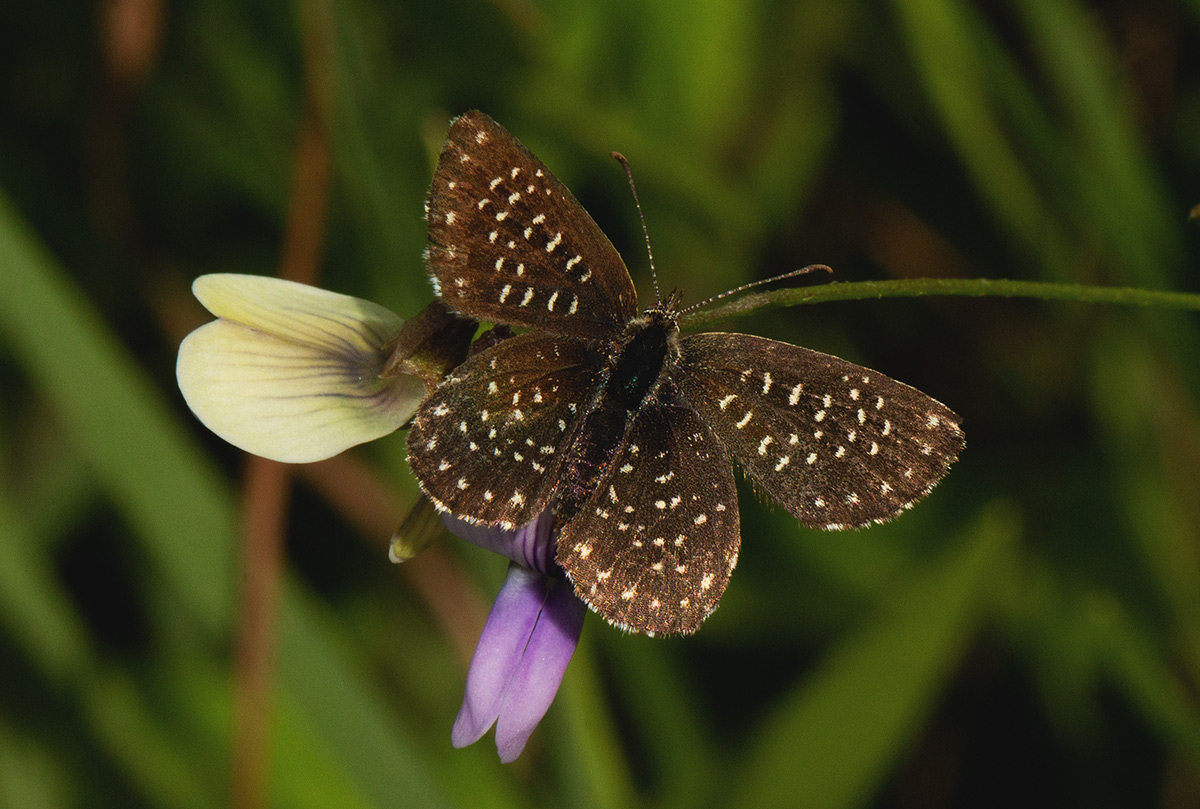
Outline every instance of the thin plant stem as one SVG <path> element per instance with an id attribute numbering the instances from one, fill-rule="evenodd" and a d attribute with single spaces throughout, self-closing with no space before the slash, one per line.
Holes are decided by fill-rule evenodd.
<path id="1" fill-rule="evenodd" d="M 907 279 L 839 283 L 750 294 L 724 304 L 686 315 L 681 325 L 685 328 L 695 328 L 753 312 L 819 302 L 911 297 L 943 296 L 1022 298 L 1096 304 L 1113 304 L 1178 309 L 1200 310 L 1200 294 L 1125 287 L 1113 287 L 1028 281 L 977 279 Z"/>
<path id="2" fill-rule="evenodd" d="M 281 573 L 287 506 L 291 489 L 291 469 L 286 465 L 255 456 L 246 456 L 243 496 L 241 582 L 235 667 L 235 710 L 230 805 L 234 809 L 256 809 L 265 806 L 269 767 L 266 753 L 274 669 L 274 638 Z"/>

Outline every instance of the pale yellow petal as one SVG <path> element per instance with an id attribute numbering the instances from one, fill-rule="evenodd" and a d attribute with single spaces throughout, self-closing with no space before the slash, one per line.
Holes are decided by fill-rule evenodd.
<path id="1" fill-rule="evenodd" d="M 310 462 L 330 457 L 349 447 L 381 437 L 397 429 L 413 415 L 425 391 L 416 377 L 404 375 L 385 380 L 378 377 L 379 349 L 375 335 L 354 337 L 354 325 L 337 320 L 340 326 L 326 328 L 318 339 L 307 342 L 283 338 L 227 320 L 218 320 L 192 332 L 180 346 L 177 365 L 178 384 L 190 408 L 208 428 L 232 444 L 250 453 L 285 462 Z M 341 347 L 353 346 L 343 354 L 331 353 L 329 336 L 342 334 Z M 282 326 L 279 331 L 295 335 L 297 330 Z"/>
<path id="2" fill-rule="evenodd" d="M 403 323 L 399 317 L 385 308 L 365 300 L 278 278 L 233 274 L 211 274 L 199 277 L 193 284 L 193 293 L 208 310 L 222 319 L 236 322 L 283 339 L 316 347 L 368 364 L 382 361 L 379 357 L 380 348 L 398 333 Z"/>

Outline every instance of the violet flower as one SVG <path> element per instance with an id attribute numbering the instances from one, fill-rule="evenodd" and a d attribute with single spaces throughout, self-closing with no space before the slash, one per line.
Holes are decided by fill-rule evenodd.
<path id="1" fill-rule="evenodd" d="M 452 533 L 512 560 L 503 585 L 492 608 L 469 667 L 464 701 L 453 727 L 451 738 L 454 747 L 464 747 L 480 739 L 495 723 L 496 743 L 501 762 L 507 763 L 516 759 L 553 700 L 581 634 L 586 608 L 554 563 L 553 516 L 549 512 L 513 531 L 483 527 L 443 515 L 443 522 Z"/>
<path id="2" fill-rule="evenodd" d="M 180 346 L 177 367 L 178 383 L 190 408 L 211 431 L 247 452 L 278 461 L 298 463 L 317 461 L 394 431 L 410 419 L 423 397 L 464 355 L 475 325 L 453 316 L 439 303 L 406 323 L 391 312 L 367 301 L 279 279 L 222 273 L 199 277 L 192 288 L 198 299 L 218 318 L 190 334 Z M 579 638 L 586 609 L 554 562 L 553 516 L 547 514 L 514 531 L 501 531 L 442 517 L 450 532 L 511 560 L 507 578 L 492 608 L 469 669 L 464 702 L 452 729 L 452 744 L 460 748 L 480 739 L 494 723 L 501 761 L 515 760 L 552 702 Z"/>

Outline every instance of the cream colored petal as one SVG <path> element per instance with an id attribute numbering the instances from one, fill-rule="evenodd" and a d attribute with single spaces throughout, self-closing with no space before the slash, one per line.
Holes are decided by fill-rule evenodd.
<path id="1" fill-rule="evenodd" d="M 404 375 L 383 381 L 378 375 L 384 361 L 383 346 L 399 332 L 403 320 L 387 310 L 367 301 L 292 282 L 257 276 L 221 274 L 199 277 L 192 288 L 203 304 L 221 319 L 195 330 L 180 346 L 177 364 L 178 383 L 188 404 L 200 420 L 216 434 L 247 452 L 283 462 L 310 462 L 330 457 L 349 447 L 391 433 L 411 417 L 425 392 L 418 378 Z"/>
<path id="2" fill-rule="evenodd" d="M 193 293 L 210 312 L 223 319 L 237 322 L 283 339 L 313 346 L 324 346 L 330 351 L 348 357 L 357 357 L 364 365 L 381 361 L 378 356 L 380 348 L 400 331 L 403 320 L 385 308 L 365 300 L 278 278 L 233 274 L 211 274 L 199 277 L 193 284 Z"/>
<path id="3" fill-rule="evenodd" d="M 355 445 L 379 438 L 397 429 L 412 417 L 425 392 L 419 378 L 405 375 L 383 381 L 372 370 L 312 346 L 284 340 L 229 321 L 217 320 L 192 332 L 180 346 L 177 365 L 178 384 L 190 408 L 207 427 L 228 442 L 248 452 L 278 461 L 300 463 L 325 459 Z"/>

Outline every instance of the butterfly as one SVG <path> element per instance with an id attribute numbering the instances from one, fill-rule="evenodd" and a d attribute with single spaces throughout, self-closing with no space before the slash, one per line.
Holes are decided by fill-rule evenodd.
<path id="1" fill-rule="evenodd" d="M 430 237 L 424 260 L 436 294 L 450 308 L 473 319 L 527 329 L 474 354 L 449 374 L 419 408 L 408 436 L 409 463 L 422 489 L 438 510 L 473 523 L 511 530 L 553 509 L 558 533 L 556 559 L 582 600 L 611 623 L 627 630 L 657 634 L 691 634 L 717 606 L 738 558 L 741 528 L 731 459 L 766 493 L 809 527 L 840 530 L 890 520 L 929 493 L 965 445 L 958 417 L 944 404 L 887 376 L 830 355 L 751 335 L 731 333 L 680 334 L 677 293 L 639 313 L 633 282 L 618 252 L 578 201 L 517 139 L 485 114 L 473 110 L 452 121 L 425 206 Z"/>

